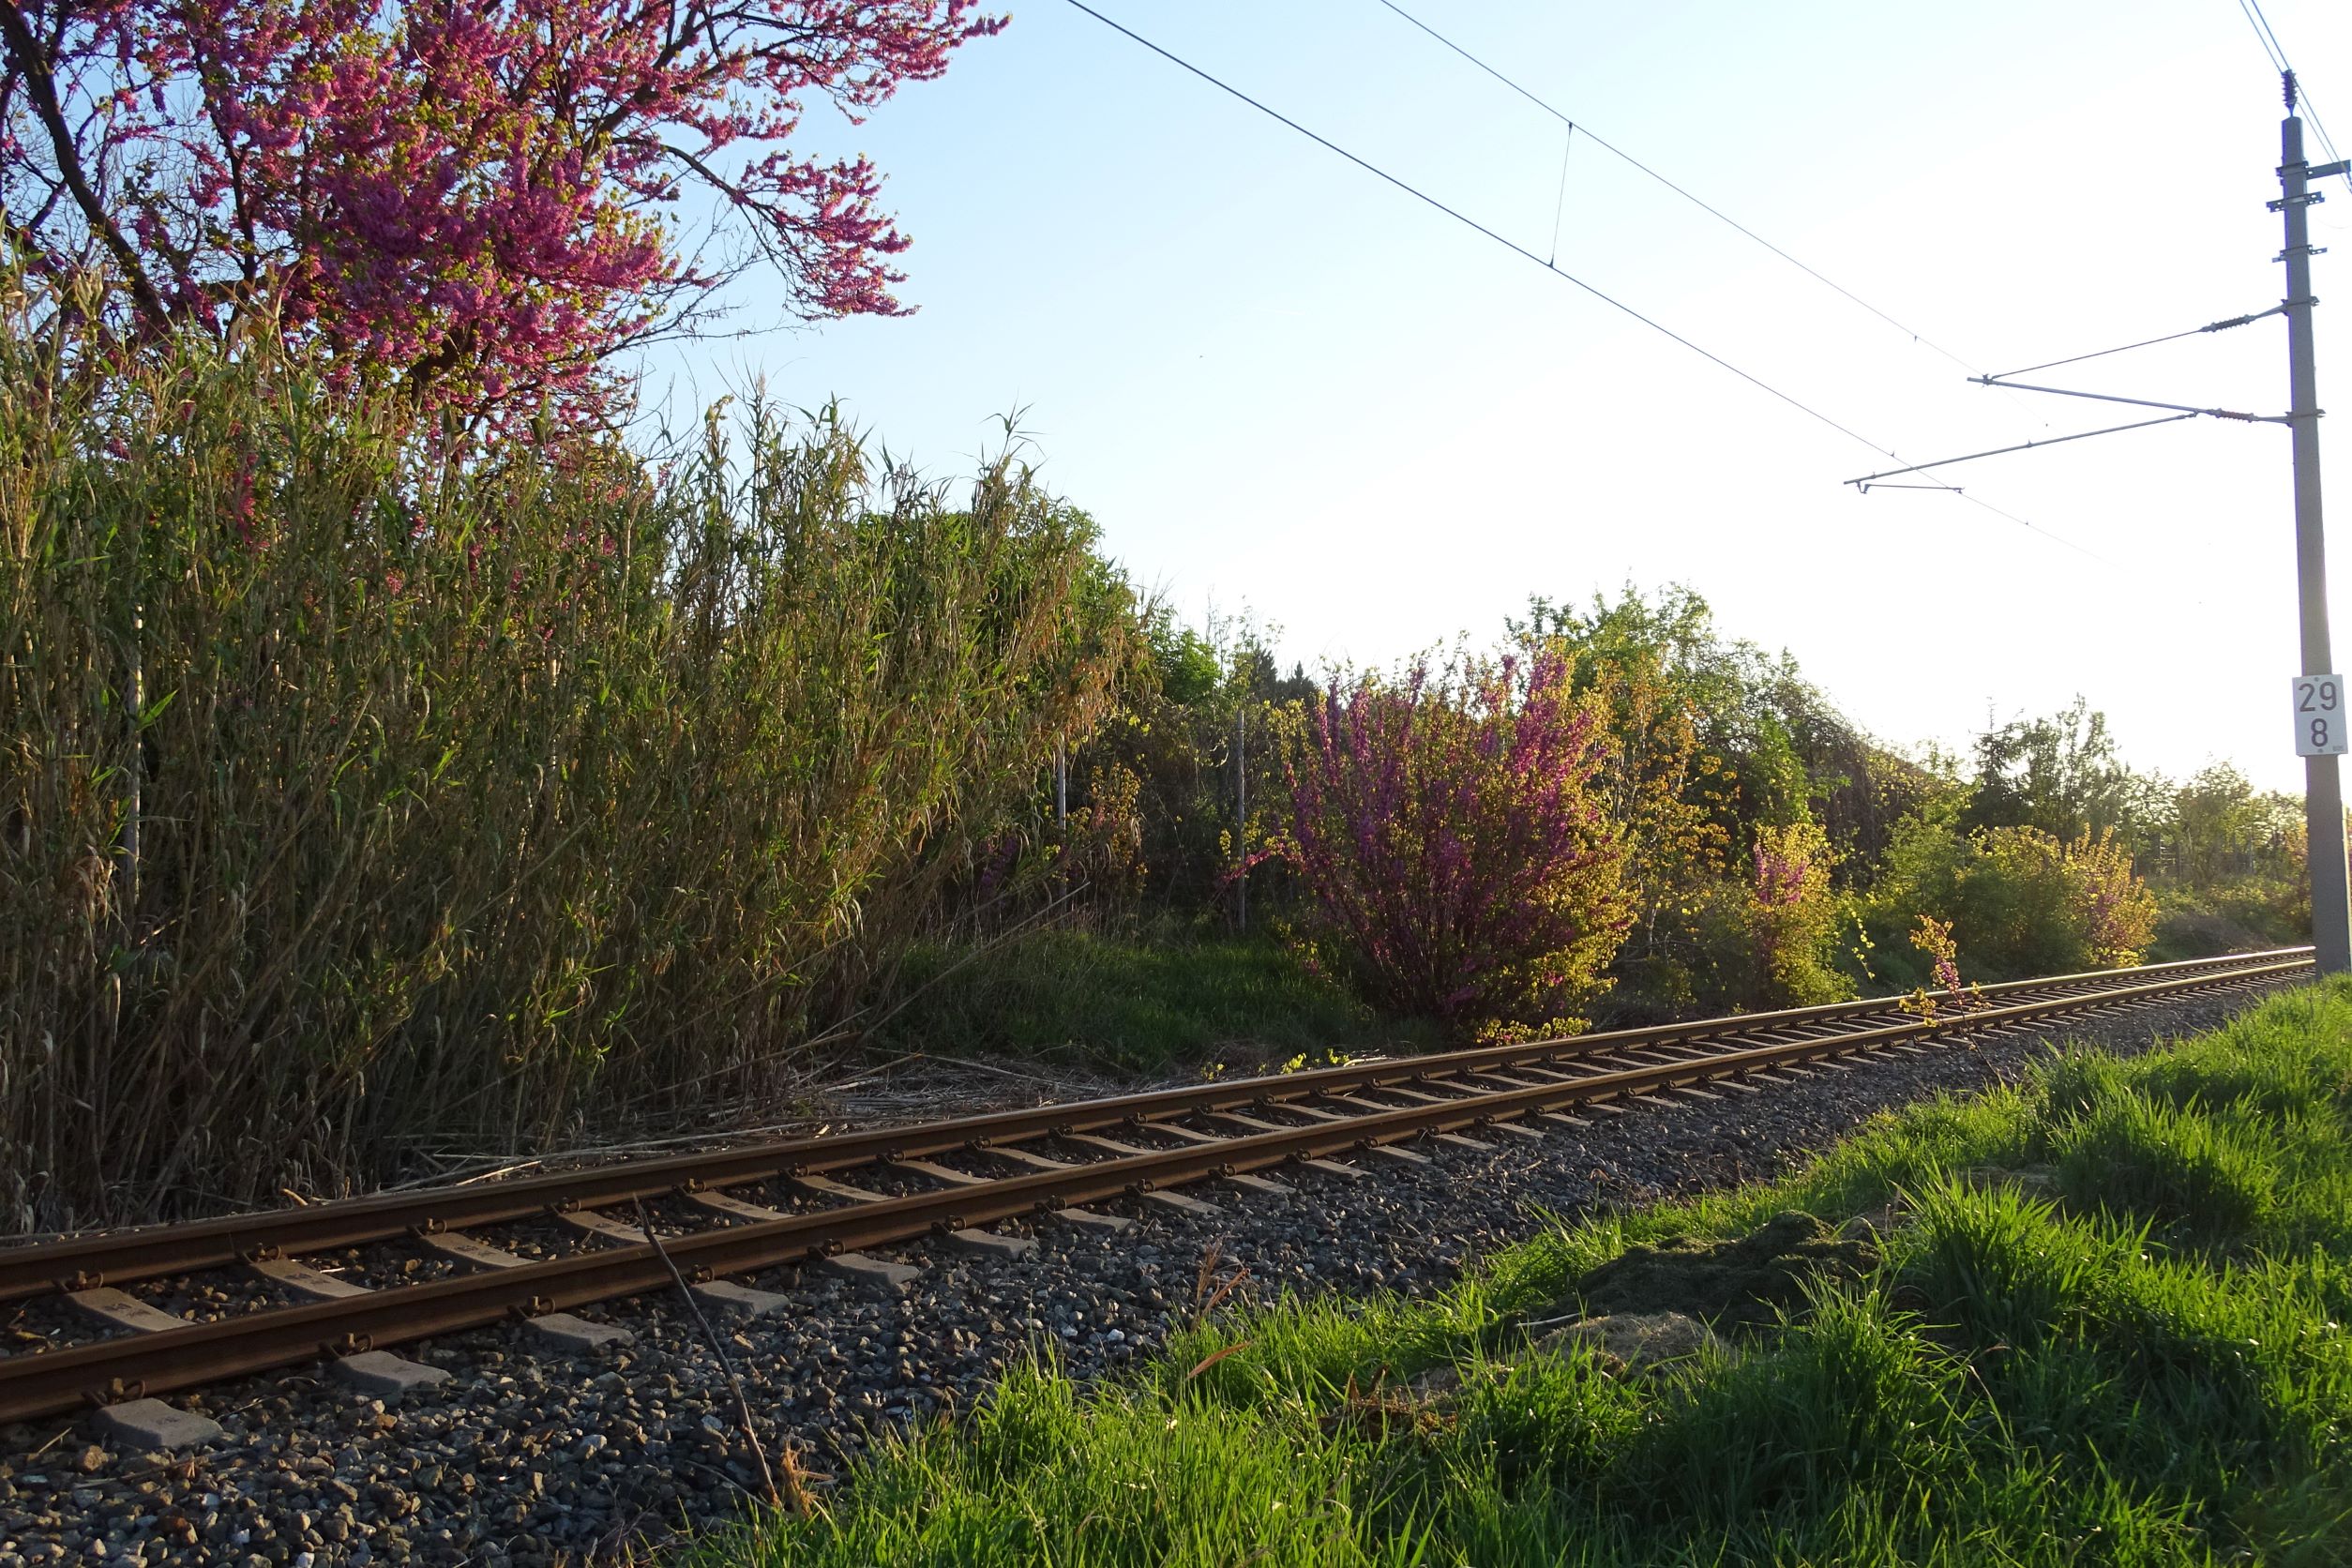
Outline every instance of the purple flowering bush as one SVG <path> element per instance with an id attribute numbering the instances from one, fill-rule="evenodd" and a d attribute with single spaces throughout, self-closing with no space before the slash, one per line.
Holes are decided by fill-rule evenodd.
<path id="1" fill-rule="evenodd" d="M 1607 728 L 1594 704 L 1574 692 L 1567 664 L 1552 655 L 1486 659 L 1457 654 L 1435 665 L 1425 656 L 1389 681 L 1371 675 L 1332 684 L 1300 711 L 1285 745 L 1289 822 L 1278 846 L 1308 897 L 1313 944 L 1348 970 L 1367 1000 L 1395 1012 L 1437 1018 L 1460 1031 L 1497 1024 L 1527 1029 L 1582 1027 L 1574 1011 L 1607 985 L 1602 974 L 1628 928 L 1627 836 L 1606 810 L 1597 779 L 1611 756 Z"/>

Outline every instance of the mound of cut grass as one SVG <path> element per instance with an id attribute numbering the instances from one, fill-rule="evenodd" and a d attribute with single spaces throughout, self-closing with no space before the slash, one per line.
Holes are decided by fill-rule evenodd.
<path id="1" fill-rule="evenodd" d="M 2338 1564 L 2352 1556 L 2352 986 L 2338 983 L 2277 998 L 2217 1033 L 2131 1062 L 2074 1056 L 2021 1089 L 1886 1117 L 1789 1180 L 1634 1214 L 1569 1222 L 1500 1256 L 1441 1300 L 1286 1301 L 1186 1327 L 1139 1376 L 1088 1390 L 1042 1363 L 1013 1376 L 970 1420 L 890 1443 L 812 1518 L 769 1518 L 702 1545 L 703 1560 L 772 1564 Z M 1604 1268 L 1639 1244 L 1664 1254 L 1830 1256 L 1794 1213 L 1870 1239 L 1813 1276 L 1766 1321 L 1718 1294 L 1681 1304 L 1720 1331 L 1681 1360 L 1632 1372 L 1588 1348 L 1537 1349 L 1530 1336 L 1624 1273 Z"/>

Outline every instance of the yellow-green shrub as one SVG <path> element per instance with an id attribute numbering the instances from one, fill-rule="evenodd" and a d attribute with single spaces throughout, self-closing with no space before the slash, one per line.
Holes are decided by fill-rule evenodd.
<path id="1" fill-rule="evenodd" d="M 1993 827 L 1962 836 L 1945 820 L 1914 818 L 1900 828 L 1865 909 L 1884 978 L 1905 986 L 1927 980 L 1906 970 L 1902 945 L 1922 913 L 1950 922 L 1963 969 L 1970 978 L 2000 978 L 2121 967 L 2138 962 L 2153 938 L 2158 905 L 2112 834 L 2085 832 L 2070 842 L 2033 827 Z"/>

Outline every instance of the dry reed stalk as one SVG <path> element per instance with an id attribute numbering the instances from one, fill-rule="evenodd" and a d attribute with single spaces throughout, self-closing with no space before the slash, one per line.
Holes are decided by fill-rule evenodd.
<path id="1" fill-rule="evenodd" d="M 230 359 L 194 340 L 103 372 L 83 346 L 0 333 L 0 1232 L 156 1217 L 190 1209 L 194 1191 L 246 1204 L 281 1188 L 329 1196 L 412 1174 L 411 1152 L 529 1151 L 580 1142 L 622 1105 L 655 1123 L 794 1085 L 800 1043 L 849 1012 L 1058 735 L 1080 732 L 1103 711 L 1128 648 L 1130 596 L 1093 550 L 1093 528 L 1008 458 L 986 465 L 964 497 L 872 461 L 856 435 L 827 415 L 795 426 L 758 404 L 651 472 L 638 453 L 560 436 L 492 448 L 452 445 L 397 405 L 347 398 L 259 346 Z"/>

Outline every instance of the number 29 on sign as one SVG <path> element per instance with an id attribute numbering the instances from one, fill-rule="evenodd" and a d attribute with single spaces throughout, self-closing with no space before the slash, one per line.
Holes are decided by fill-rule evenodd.
<path id="1" fill-rule="evenodd" d="M 2338 673 L 2297 676 L 2293 683 L 2297 752 L 2303 756 L 2342 755 L 2347 751 L 2347 729 L 2344 680 Z"/>

